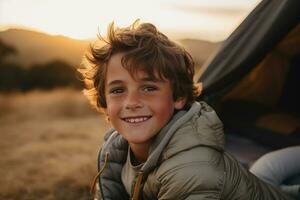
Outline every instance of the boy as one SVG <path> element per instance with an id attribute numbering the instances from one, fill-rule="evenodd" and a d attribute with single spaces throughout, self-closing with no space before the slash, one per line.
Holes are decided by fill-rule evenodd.
<path id="1" fill-rule="evenodd" d="M 155 26 L 149 23 L 141 24 L 135 23 L 131 26 L 126 28 L 115 28 L 113 24 L 108 29 L 108 40 L 104 46 L 99 48 L 91 48 L 91 53 L 88 57 L 89 64 L 81 71 L 85 78 L 87 85 L 86 94 L 90 97 L 91 103 L 106 114 L 113 127 L 105 136 L 105 141 L 99 155 L 99 187 L 97 193 L 103 200 L 142 199 L 173 199 L 244 199 L 289 199 L 276 189 L 260 181 L 246 170 L 234 159 L 224 151 L 224 138 L 222 124 L 214 111 L 204 102 L 195 102 L 195 98 L 199 95 L 200 87 L 193 83 L 194 65 L 191 57 L 186 51 L 157 30 Z"/>

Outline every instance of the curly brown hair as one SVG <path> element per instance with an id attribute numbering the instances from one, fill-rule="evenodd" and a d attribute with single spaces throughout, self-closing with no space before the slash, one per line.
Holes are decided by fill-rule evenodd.
<path id="1" fill-rule="evenodd" d="M 144 70 L 151 80 L 161 80 L 166 79 L 170 81 L 173 92 L 173 99 L 178 101 L 178 98 L 185 97 L 187 106 L 191 104 L 199 94 L 201 89 L 198 84 L 194 84 L 193 80 L 194 72 L 194 63 L 190 54 L 183 48 L 171 40 L 165 35 L 158 31 L 156 27 L 150 23 L 144 23 L 140 24 L 137 20 L 131 26 L 123 28 L 115 27 L 113 22 L 108 26 L 107 40 L 99 35 L 99 41 L 105 44 L 99 47 L 94 44 L 90 46 L 90 50 L 85 56 L 85 62 L 83 62 L 79 71 L 83 76 L 86 87 L 84 93 L 89 99 L 91 103 L 100 111 L 107 106 L 105 96 L 105 82 L 106 78 L 107 64 L 112 55 L 119 53 L 125 53 L 122 59 L 122 66 L 134 77 L 139 70 Z"/>

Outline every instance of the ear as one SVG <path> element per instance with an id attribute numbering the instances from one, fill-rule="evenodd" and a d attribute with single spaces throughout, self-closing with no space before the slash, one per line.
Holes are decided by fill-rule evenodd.
<path id="1" fill-rule="evenodd" d="M 174 103 L 174 105 L 175 109 L 179 110 L 183 108 L 185 106 L 186 102 L 186 97 L 179 97 Z"/>

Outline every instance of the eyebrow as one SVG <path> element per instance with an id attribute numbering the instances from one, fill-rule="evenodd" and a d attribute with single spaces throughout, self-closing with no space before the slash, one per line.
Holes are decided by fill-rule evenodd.
<path id="1" fill-rule="evenodd" d="M 115 85 L 123 83 L 123 81 L 119 80 L 114 80 L 112 81 L 107 84 L 108 86 Z"/>
<path id="2" fill-rule="evenodd" d="M 140 79 L 139 80 L 139 81 L 144 82 L 164 82 L 164 80 L 149 78 L 151 77 L 144 77 Z M 108 86 L 121 84 L 125 82 L 121 80 L 114 80 L 112 81 L 107 84 Z"/>
<path id="3" fill-rule="evenodd" d="M 140 79 L 141 81 L 148 82 L 165 82 L 163 80 L 156 78 L 158 79 L 154 79 L 149 77 L 142 77 L 144 78 Z"/>

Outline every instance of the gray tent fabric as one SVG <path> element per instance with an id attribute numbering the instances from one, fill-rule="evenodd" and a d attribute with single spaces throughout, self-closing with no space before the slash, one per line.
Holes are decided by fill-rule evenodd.
<path id="1" fill-rule="evenodd" d="M 207 102 L 216 109 L 224 123 L 225 132 L 238 134 L 246 137 L 259 143 L 274 149 L 300 144 L 300 127 L 299 96 L 297 92 L 299 85 L 299 78 L 300 49 L 290 46 L 291 42 L 297 47 L 300 36 L 300 0 L 262 0 L 256 7 L 227 39 L 223 43 L 211 59 L 202 66 L 201 71 L 197 80 L 203 84 L 203 91 L 197 100 L 203 100 Z M 280 67 L 287 72 L 287 76 L 284 76 L 282 88 L 277 91 L 279 95 L 277 99 L 272 99 L 273 104 L 263 104 L 245 95 L 245 91 L 253 97 L 263 100 L 261 94 L 272 98 L 271 95 L 263 90 L 256 90 L 255 85 L 261 84 L 262 88 L 270 87 L 273 92 L 276 85 L 266 85 L 266 82 L 260 82 L 252 76 L 255 73 L 265 72 L 263 80 L 268 80 L 267 76 L 275 77 L 274 69 L 278 75 Z M 281 55 L 287 51 L 282 49 L 280 44 L 296 52 L 288 56 L 288 68 L 284 66 L 286 61 L 273 59 L 273 56 Z M 250 80 L 251 92 L 249 87 L 241 87 L 246 80 Z M 292 32 L 295 40 L 285 40 L 290 38 Z M 278 79 L 271 80 L 279 85 Z M 245 90 L 235 90 L 240 87 Z M 234 90 L 237 96 L 232 96 Z M 259 66 L 266 66 L 266 68 L 259 68 Z M 240 98 L 244 95 L 245 98 Z"/>
<path id="2" fill-rule="evenodd" d="M 203 92 L 199 98 L 204 100 L 212 104 L 217 101 L 228 91 L 265 57 L 265 56 L 288 32 L 300 22 L 300 0 L 264 0 L 257 5 L 257 6 L 246 18 L 240 25 L 229 37 L 222 45 L 214 57 L 203 66 L 198 81 L 203 83 Z"/>

